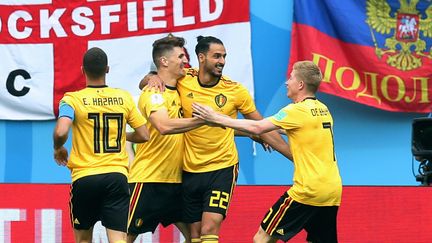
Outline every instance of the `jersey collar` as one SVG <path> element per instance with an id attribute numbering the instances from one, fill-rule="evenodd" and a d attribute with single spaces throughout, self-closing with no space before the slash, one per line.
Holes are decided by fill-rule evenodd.
<path id="1" fill-rule="evenodd" d="M 303 102 L 309 99 L 313 100 L 317 100 L 317 98 L 315 97 L 308 97 L 304 98 L 301 102 Z"/>
<path id="2" fill-rule="evenodd" d="M 165 85 L 166 88 L 170 90 L 177 90 L 177 88 L 172 86 Z"/>
<path id="3" fill-rule="evenodd" d="M 88 85 L 85 87 L 90 88 L 104 88 L 109 86 L 106 85 Z"/>
<path id="4" fill-rule="evenodd" d="M 221 77 L 220 76 L 216 83 L 215 84 L 209 85 L 204 84 L 200 82 L 199 75 L 197 76 L 197 80 L 200 86 L 204 88 L 211 88 L 215 86 L 219 83 Z"/>

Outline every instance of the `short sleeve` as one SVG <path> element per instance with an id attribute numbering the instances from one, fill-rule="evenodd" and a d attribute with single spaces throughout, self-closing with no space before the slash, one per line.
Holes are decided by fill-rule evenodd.
<path id="1" fill-rule="evenodd" d="M 289 104 L 280 110 L 275 114 L 274 115 L 267 118 L 265 118 L 275 125 L 282 128 L 283 129 L 288 130 L 297 128 L 302 126 L 303 122 L 302 121 L 304 116 L 302 115 L 304 112 L 300 107 L 295 105 L 296 104 Z"/>
<path id="2" fill-rule="evenodd" d="M 138 110 L 136 105 L 135 104 L 131 95 L 129 94 L 127 94 L 128 105 L 129 107 L 129 112 L 127 122 L 133 129 L 137 128 L 145 124 L 146 122 L 146 120 L 141 114 Z"/>
<path id="3" fill-rule="evenodd" d="M 154 91 L 143 91 L 141 95 L 138 104 L 138 106 L 142 114 L 147 118 L 150 116 L 151 112 L 157 111 L 162 109 L 166 109 L 166 100 L 162 93 L 161 93 Z"/>
<path id="4" fill-rule="evenodd" d="M 256 107 L 251 95 L 250 94 L 246 87 L 241 84 L 239 84 L 237 95 L 237 99 L 236 104 L 238 110 L 243 114 L 248 114 L 252 112 L 256 111 Z"/>

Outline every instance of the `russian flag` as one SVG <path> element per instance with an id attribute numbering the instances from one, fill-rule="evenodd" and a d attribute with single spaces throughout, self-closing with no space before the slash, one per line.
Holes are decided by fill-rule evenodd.
<path id="1" fill-rule="evenodd" d="M 428 88 L 432 85 L 432 2 L 425 0 L 415 1 L 395 0 L 339 1 L 323 0 L 319 1 L 311 0 L 295 0 L 294 5 L 294 18 L 293 22 L 291 54 L 288 71 L 291 72 L 292 65 L 298 60 L 312 60 L 319 65 L 324 75 L 324 79 L 320 87 L 320 91 L 385 110 L 405 112 L 431 112 L 432 89 Z"/>

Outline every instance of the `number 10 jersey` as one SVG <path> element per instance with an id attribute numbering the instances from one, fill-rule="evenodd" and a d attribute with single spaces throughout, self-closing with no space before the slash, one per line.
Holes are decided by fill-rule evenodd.
<path id="1" fill-rule="evenodd" d="M 74 111 L 74 118 L 72 128 L 72 148 L 67 166 L 72 171 L 72 182 L 84 176 L 114 172 L 118 172 L 127 176 L 128 172 L 128 157 L 125 150 L 126 134 L 125 127 L 126 123 L 130 124 L 132 128 L 136 128 L 145 124 L 146 120 L 139 112 L 130 94 L 126 91 L 119 89 L 111 88 L 104 86 L 88 87 L 79 91 L 66 93 L 60 102 L 60 106 L 66 104 L 72 107 Z"/>

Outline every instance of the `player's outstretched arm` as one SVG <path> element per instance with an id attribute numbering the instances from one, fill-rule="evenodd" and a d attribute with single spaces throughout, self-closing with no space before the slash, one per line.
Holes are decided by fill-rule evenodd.
<path id="1" fill-rule="evenodd" d="M 194 103 L 193 105 L 193 109 L 196 114 L 196 117 L 203 119 L 209 122 L 218 124 L 245 132 L 261 136 L 266 143 L 292 161 L 292 156 L 291 151 L 289 146 L 276 130 L 280 128 L 269 121 L 265 119 L 258 120 L 242 119 L 233 119 L 229 117 L 221 115 L 217 113 L 210 107 Z M 246 118 L 258 119 L 262 116 L 256 111 L 256 112 L 245 114 Z M 268 132 L 272 133 L 264 134 Z"/>
<path id="2" fill-rule="evenodd" d="M 272 131 L 267 132 L 260 135 L 260 138 L 272 148 L 280 153 L 290 160 L 292 161 L 293 159 L 291 151 L 289 144 L 283 139 L 279 132 L 281 129 L 269 121 L 264 119 L 258 111 L 254 111 L 254 112 L 248 114 L 244 114 L 244 117 L 248 119 L 259 120 L 261 120 L 263 124 L 264 123 L 268 123 L 268 126 L 274 128 Z"/>
<path id="3" fill-rule="evenodd" d="M 205 122 L 198 118 L 170 118 L 166 110 L 162 109 L 162 110 L 155 111 L 150 114 L 149 120 L 152 124 L 162 135 L 175 134 L 186 132 L 201 126 L 205 124 Z"/>
<path id="4" fill-rule="evenodd" d="M 207 122 L 214 123 L 224 126 L 232 128 L 245 132 L 257 135 L 274 130 L 279 128 L 267 121 L 263 120 L 255 121 L 257 120 L 241 119 L 233 119 L 230 117 L 222 115 L 217 113 L 210 107 L 196 103 L 193 103 L 194 116 L 207 121 Z"/>

